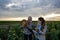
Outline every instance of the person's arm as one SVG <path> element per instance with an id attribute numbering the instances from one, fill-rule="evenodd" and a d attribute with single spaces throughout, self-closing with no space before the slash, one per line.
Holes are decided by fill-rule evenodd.
<path id="1" fill-rule="evenodd" d="M 31 30 L 35 33 L 38 33 L 34 30 Z"/>
<path id="2" fill-rule="evenodd" d="M 41 34 L 45 34 L 47 30 L 47 26 L 44 26 L 46 27 L 42 30 L 44 31 L 40 31 Z"/>
<path id="3" fill-rule="evenodd" d="M 31 29 L 27 27 L 26 28 L 33 34 L 34 34 L 32 30 L 33 29 Z"/>

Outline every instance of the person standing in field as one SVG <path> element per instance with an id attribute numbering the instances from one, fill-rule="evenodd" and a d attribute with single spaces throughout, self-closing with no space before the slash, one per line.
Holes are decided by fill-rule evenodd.
<path id="1" fill-rule="evenodd" d="M 47 29 L 47 25 L 46 27 L 44 18 L 40 17 L 39 16 L 37 25 L 35 29 L 36 30 L 33 30 L 35 36 L 35 40 L 47 40 L 45 38 L 45 34 Z"/>
<path id="2" fill-rule="evenodd" d="M 41 30 L 38 28 L 40 31 L 39 30 L 40 34 L 40 39 L 38 40 L 46 40 L 45 36 L 47 28 L 46 23 L 45 25 L 45 21 L 43 17 L 39 17 L 38 20 L 39 23 L 37 24 L 37 28 L 40 24 L 41 26 Z"/>
<path id="3" fill-rule="evenodd" d="M 24 34 L 24 40 L 32 40 L 32 33 L 27 29 L 25 29 L 26 32 Z M 29 16 L 27 21 L 28 23 L 28 28 L 32 30 L 32 24 L 33 26 L 32 22 L 32 18 L 33 17 Z"/>

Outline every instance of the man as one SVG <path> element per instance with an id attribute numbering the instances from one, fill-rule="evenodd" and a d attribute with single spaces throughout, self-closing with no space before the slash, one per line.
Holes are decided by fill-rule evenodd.
<path id="1" fill-rule="evenodd" d="M 27 39 L 32 40 L 32 33 L 27 29 L 25 29 L 26 33 L 24 35 L 24 40 L 29 40 Z M 31 29 L 32 29 L 32 24 L 33 26 L 32 22 L 32 18 L 33 17 L 29 16 L 27 22 L 28 20 L 28 28 Z"/>

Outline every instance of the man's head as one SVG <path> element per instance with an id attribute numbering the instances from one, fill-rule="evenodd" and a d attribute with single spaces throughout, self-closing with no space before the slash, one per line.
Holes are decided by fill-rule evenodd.
<path id="1" fill-rule="evenodd" d="M 32 17 L 30 15 L 28 18 L 29 23 L 30 22 L 32 22 Z"/>

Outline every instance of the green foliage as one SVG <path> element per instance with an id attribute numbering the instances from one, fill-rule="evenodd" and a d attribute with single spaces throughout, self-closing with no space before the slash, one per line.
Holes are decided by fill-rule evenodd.
<path id="1" fill-rule="evenodd" d="M 59 27 L 60 23 L 60 22 L 55 22 L 49 21 L 51 22 L 47 22 L 47 27 L 48 25 L 46 35 L 46 40 L 59 40 L 59 38 L 60 26 Z"/>
<path id="2" fill-rule="evenodd" d="M 9 21 L 5 22 L 4 21 L 0 22 L 1 25 L 8 24 L 10 25 L 10 27 L 9 31 L 7 35 L 8 35 L 8 38 L 6 39 L 11 40 L 23 40 L 24 38 L 23 39 L 24 34 L 23 36 L 23 30 L 19 27 L 21 26 L 21 22 L 17 21 L 18 22 L 13 21 L 15 22 L 7 22 Z M 60 21 L 47 21 L 46 23 L 47 27 L 46 38 L 46 40 L 59 40 L 60 38 Z M 4 29 L 0 29 L 0 40 L 1 40 L 1 39 L 5 34 L 6 36 L 6 30 Z M 34 25 L 37 24 L 36 20 L 35 22 L 33 22 Z M 32 27 L 34 28 L 35 26 Z"/>

